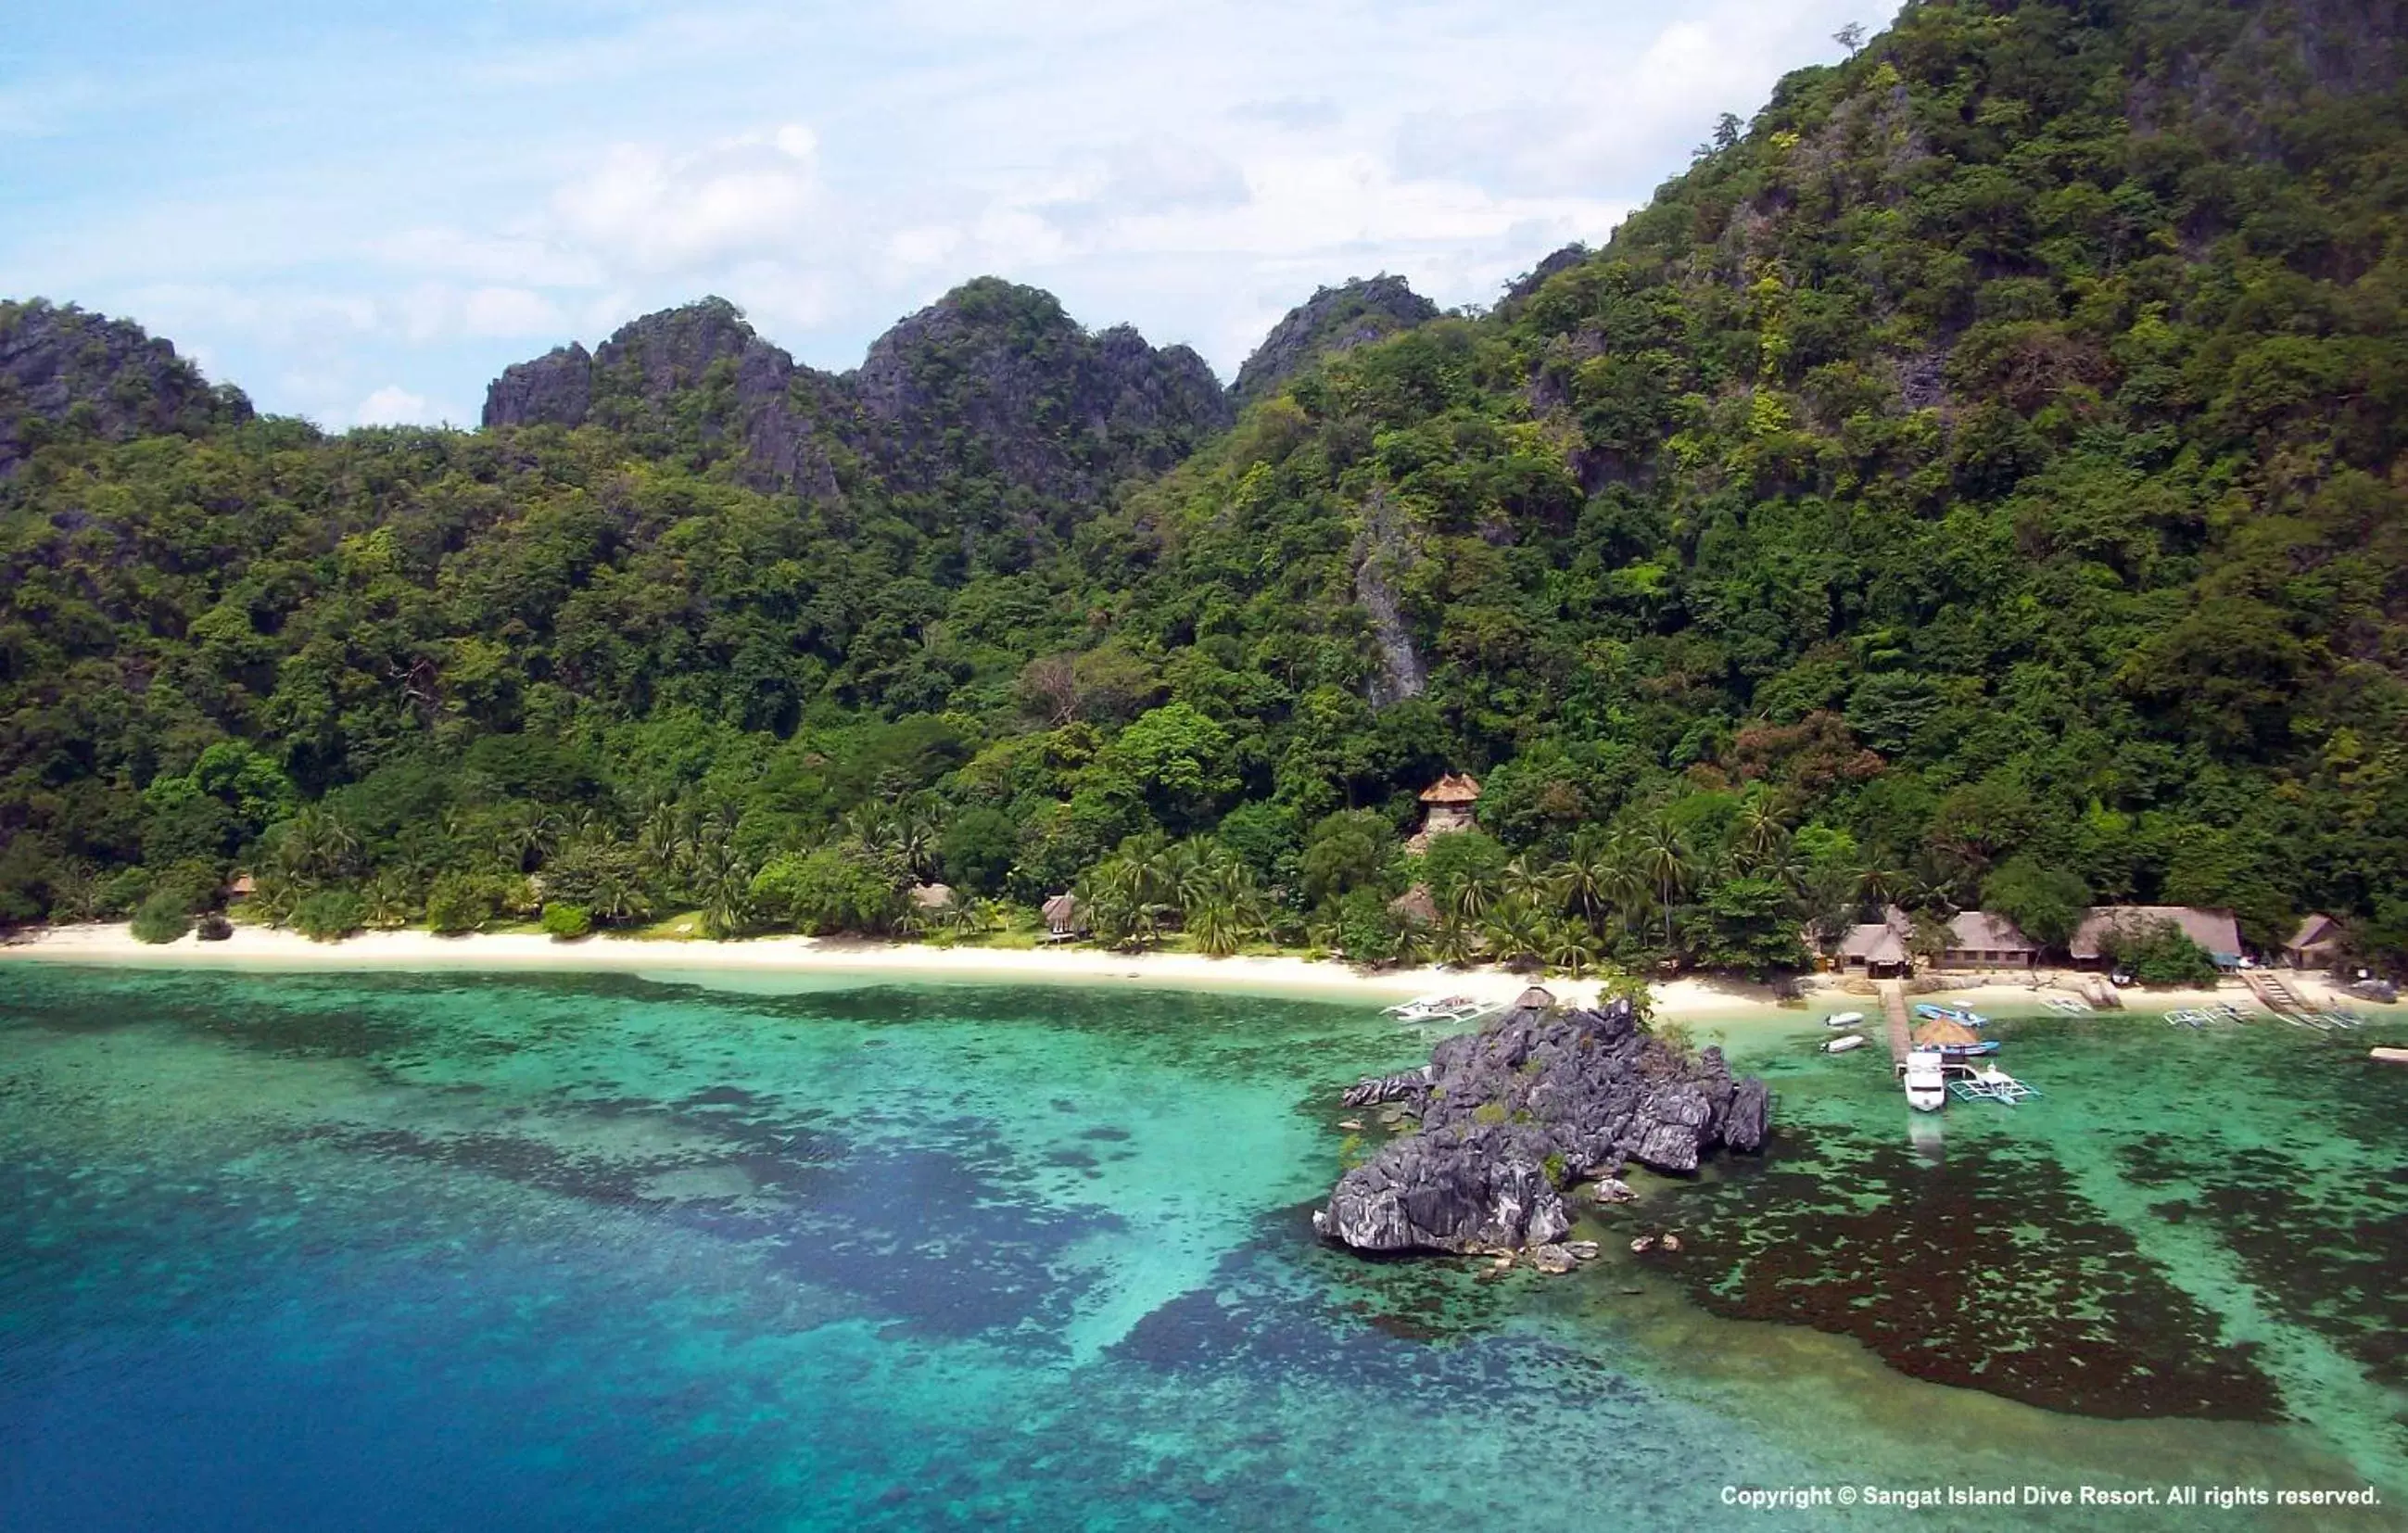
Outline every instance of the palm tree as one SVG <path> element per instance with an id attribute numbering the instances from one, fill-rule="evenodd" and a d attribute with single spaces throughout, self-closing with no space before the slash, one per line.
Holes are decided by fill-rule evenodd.
<path id="1" fill-rule="evenodd" d="M 1442 917 L 1431 937 L 1431 953 L 1438 962 L 1449 967 L 1466 968 L 1478 962 L 1482 951 L 1480 935 L 1473 923 L 1459 915 L 1450 912 Z"/>
<path id="2" fill-rule="evenodd" d="M 1555 870 L 1555 880 L 1565 899 L 1594 927 L 1600 927 L 1612 901 L 1614 874 L 1607 840 L 1591 827 L 1585 827 L 1573 838 L 1568 857 Z"/>
<path id="3" fill-rule="evenodd" d="M 1751 795 L 1740 809 L 1735 844 L 1743 868 L 1754 872 L 1777 860 L 1788 844 L 1791 834 L 1782 812 L 1784 807 L 1777 793 L 1759 792 Z"/>
<path id="4" fill-rule="evenodd" d="M 1477 923 L 1484 918 L 1497 901 L 1498 891 L 1496 883 L 1486 877 L 1475 874 L 1460 880 L 1451 892 L 1449 901 L 1454 913 L 1468 922 Z"/>
<path id="5" fill-rule="evenodd" d="M 1542 869 L 1534 865 L 1526 854 L 1508 861 L 1498 881 L 1507 898 L 1523 902 L 1535 909 L 1543 910 L 1555 905 L 1562 896 L 1552 870 Z"/>
<path id="6" fill-rule="evenodd" d="M 1680 895 L 1687 890 L 1694 875 L 1694 865 L 1688 845 L 1676 827 L 1666 818 L 1659 815 L 1641 830 L 1634 847 L 1641 867 L 1663 915 L 1666 948 L 1673 946 L 1672 923 L 1673 909 Z"/>
<path id="7" fill-rule="evenodd" d="M 1509 898 L 1499 902 L 1490 913 L 1485 931 L 1491 952 L 1499 962 L 1512 966 L 1538 962 L 1546 944 L 1548 934 L 1545 922 L 1534 909 L 1522 900 Z"/>
<path id="8" fill-rule="evenodd" d="M 1583 978 L 1588 967 L 1598 960 L 1599 951 L 1594 935 L 1584 923 L 1574 920 L 1565 920 L 1556 923 L 1548 938 L 1544 957 L 1549 965 L 1565 970 L 1575 980 Z"/>
<path id="9" fill-rule="evenodd" d="M 397 870 L 386 869 L 380 872 L 366 884 L 362 915 L 367 925 L 380 928 L 398 927 L 408 923 L 415 909 L 414 892 L 408 877 Z"/>
<path id="10" fill-rule="evenodd" d="M 495 850 L 498 855 L 523 873 L 539 867 L 556 843 L 563 828 L 559 818 L 537 803 L 515 804 L 495 833 Z"/>
<path id="11" fill-rule="evenodd" d="M 1189 909 L 1185 924 L 1199 951 L 1210 956 L 1225 957 L 1235 953 L 1242 942 L 1238 913 L 1230 905 L 1217 900 L 1209 900 Z"/>

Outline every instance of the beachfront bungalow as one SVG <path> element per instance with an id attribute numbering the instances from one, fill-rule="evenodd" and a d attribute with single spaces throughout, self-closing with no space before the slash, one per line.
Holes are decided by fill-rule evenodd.
<path id="1" fill-rule="evenodd" d="M 1480 783 L 1469 774 L 1447 773 L 1418 795 L 1425 810 L 1421 828 L 1407 841 L 1408 850 L 1416 853 L 1426 851 L 1433 836 L 1475 828 L 1473 809 L 1483 792 Z"/>
<path id="2" fill-rule="evenodd" d="M 2339 921 L 2328 914 L 2315 913 L 2305 917 L 2292 936 L 2284 944 L 2284 956 L 2290 967 L 2300 969 L 2329 969 L 2337 960 L 2343 930 Z"/>
<path id="3" fill-rule="evenodd" d="M 1949 945 L 1939 954 L 1940 967 L 1951 968 L 2031 968 L 2038 960 L 2040 947 L 2026 937 L 2010 919 L 1985 911 L 1971 910 L 1958 913 L 1949 924 Z"/>
<path id="4" fill-rule="evenodd" d="M 1912 934 L 1911 918 L 1898 907 L 1885 907 L 1884 921 L 1854 925 L 1841 944 L 1838 959 L 1840 969 L 1871 978 L 1896 977 L 1911 973 L 1913 965 L 1909 943 Z"/>
<path id="5" fill-rule="evenodd" d="M 2091 908 L 2068 944 L 2069 955 L 2078 967 L 2098 967 L 2103 964 L 2102 940 L 2113 932 L 2143 929 L 2168 921 L 2206 952 L 2220 969 L 2238 968 L 2242 956 L 2242 945 L 2232 911 L 2186 907 L 2111 906 Z"/>
<path id="6" fill-rule="evenodd" d="M 1088 926 L 1084 910 L 1078 899 L 1070 893 L 1063 893 L 1048 898 L 1041 907 L 1041 913 L 1048 926 L 1047 941 L 1071 941 L 1087 934 Z"/>

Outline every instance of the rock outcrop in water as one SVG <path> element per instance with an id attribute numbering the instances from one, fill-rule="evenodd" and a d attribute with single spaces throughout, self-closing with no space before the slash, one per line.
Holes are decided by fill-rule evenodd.
<path id="1" fill-rule="evenodd" d="M 1734 1079 L 1718 1050 L 1708 1048 L 1692 1059 L 1644 1031 L 1627 999 L 1599 1010 L 1520 1007 L 1475 1033 L 1442 1040 L 1424 1071 L 1365 1080 L 1345 1094 L 1348 1107 L 1399 1102 L 1419 1114 L 1420 1126 L 1343 1177 L 1313 1221 L 1322 1235 L 1360 1250 L 1515 1251 L 1558 1240 L 1571 1226 L 1562 1190 L 1579 1181 L 1614 1175 L 1631 1161 L 1665 1171 L 1690 1171 L 1717 1145 L 1746 1153 L 1760 1150 L 1768 1128 L 1769 1095 L 1761 1079 Z"/>

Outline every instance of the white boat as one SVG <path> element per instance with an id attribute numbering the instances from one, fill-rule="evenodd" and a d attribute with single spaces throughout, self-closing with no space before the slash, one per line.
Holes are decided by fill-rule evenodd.
<path id="1" fill-rule="evenodd" d="M 1820 1046 L 1820 1051 L 1828 1053 L 1842 1053 L 1863 1046 L 1866 1040 L 1860 1034 L 1846 1034 L 1828 1040 Z"/>
<path id="2" fill-rule="evenodd" d="M 1910 1106 L 1917 1111 L 1938 1111 L 1944 1106 L 1948 1097 L 1942 1056 L 1938 1051 L 1916 1049 L 1908 1053 L 1903 1075 L 1904 1089 Z"/>
<path id="3" fill-rule="evenodd" d="M 1832 1014 L 1825 1019 L 1825 1026 L 1834 1028 L 1840 1028 L 1861 1024 L 1865 1020 L 1865 1013 L 1851 1010 Z"/>
<path id="4" fill-rule="evenodd" d="M 1410 1023 L 1432 1022 L 1459 1023 L 1470 1021 L 1496 1008 L 1469 996 L 1456 994 L 1437 994 L 1421 997 L 1383 1009 L 1383 1014 Z"/>

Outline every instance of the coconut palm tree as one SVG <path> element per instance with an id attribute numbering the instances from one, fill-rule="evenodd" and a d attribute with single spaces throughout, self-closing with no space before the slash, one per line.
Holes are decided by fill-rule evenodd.
<path id="1" fill-rule="evenodd" d="M 1566 902 L 1594 927 L 1600 928 L 1612 900 L 1614 875 L 1607 839 L 1593 827 L 1584 827 L 1573 838 L 1567 859 L 1555 869 L 1555 881 Z"/>
<path id="2" fill-rule="evenodd" d="M 1540 961 L 1548 938 L 1547 924 L 1540 913 L 1525 901 L 1510 898 L 1499 901 L 1490 912 L 1484 927 L 1489 949 L 1498 961 L 1510 966 L 1526 965 Z"/>
<path id="3" fill-rule="evenodd" d="M 1583 978 L 1589 967 L 1598 962 L 1600 955 L 1595 935 L 1584 923 L 1577 920 L 1563 920 L 1555 924 L 1547 938 L 1544 959 L 1551 966 L 1564 970 L 1575 979 Z"/>
<path id="4" fill-rule="evenodd" d="M 1542 910 L 1555 905 L 1562 896 L 1552 869 L 1541 868 L 1526 855 L 1519 855 L 1508 862 L 1501 872 L 1499 883 L 1505 896 Z"/>
<path id="5" fill-rule="evenodd" d="M 364 893 L 363 919 L 369 927 L 393 928 L 407 924 L 416 908 L 413 886 L 407 876 L 394 868 L 379 871 L 368 882 Z"/>
<path id="6" fill-rule="evenodd" d="M 1449 967 L 1465 968 L 1478 963 L 1482 953 L 1481 938 L 1477 927 L 1472 922 L 1458 914 L 1450 912 L 1442 916 L 1430 937 L 1430 952 L 1439 963 Z"/>
<path id="7" fill-rule="evenodd" d="M 1485 875 L 1473 874 L 1459 881 L 1450 894 L 1449 903 L 1453 913 L 1468 922 L 1478 923 L 1484 919 L 1498 898 L 1498 885 Z"/>
<path id="8" fill-rule="evenodd" d="M 1740 809 L 1734 843 L 1742 869 L 1755 872 L 1776 861 L 1789 845 L 1790 834 L 1780 795 L 1768 791 L 1752 794 Z"/>
<path id="9" fill-rule="evenodd" d="M 1185 920 L 1186 928 L 1195 940 L 1199 951 L 1210 956 L 1224 957 L 1236 953 L 1244 939 L 1238 912 L 1228 904 L 1216 899 L 1209 899 L 1189 908 Z"/>
<path id="10" fill-rule="evenodd" d="M 1663 917 L 1665 944 L 1668 949 L 1673 945 L 1672 916 L 1679 896 L 1690 887 L 1696 870 L 1689 844 L 1669 819 L 1658 815 L 1639 831 L 1634 847 L 1638 862 Z"/>

